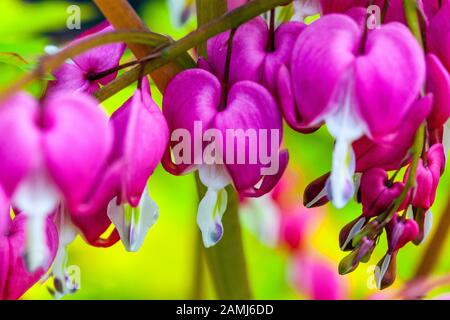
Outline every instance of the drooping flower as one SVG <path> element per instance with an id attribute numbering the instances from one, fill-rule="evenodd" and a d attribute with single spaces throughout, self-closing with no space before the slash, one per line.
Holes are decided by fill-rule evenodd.
<path id="1" fill-rule="evenodd" d="M 433 205 L 435 199 L 437 188 L 445 167 L 445 156 L 442 144 L 434 144 L 427 152 L 425 157 L 419 160 L 419 162 L 416 174 L 416 185 L 412 194 L 412 200 L 411 202 L 414 207 L 418 207 L 427 210 Z M 404 178 L 407 179 L 409 175 L 409 170 Z"/>
<path id="2" fill-rule="evenodd" d="M 386 211 L 391 206 L 395 199 L 399 197 L 405 186 L 403 182 L 395 182 L 389 179 L 386 171 L 379 168 L 375 168 L 366 172 L 362 175 L 360 189 L 362 206 L 363 208 L 363 215 L 368 218 L 380 215 Z"/>
<path id="3" fill-rule="evenodd" d="M 72 218 L 75 224 L 91 234 L 91 238 L 94 242 L 109 227 L 109 219 L 113 222 L 127 251 L 137 251 L 141 246 L 149 229 L 156 221 L 159 215 L 157 206 L 150 197 L 147 184 L 150 177 L 160 161 L 168 143 L 168 129 L 166 121 L 158 107 L 151 97 L 148 80 L 144 79 L 141 86 L 128 101 L 111 116 L 111 124 L 114 129 L 114 139 L 112 151 L 102 174 L 102 178 L 87 202 L 76 211 L 72 213 Z M 92 219 L 99 220 L 102 222 L 93 224 Z M 84 219 L 91 215 L 91 219 Z"/>
<path id="4" fill-rule="evenodd" d="M 433 108 L 427 120 L 428 127 L 430 131 L 439 130 L 446 124 L 450 116 L 450 75 L 438 58 L 432 54 L 427 54 L 427 75 L 426 88 L 433 96 Z"/>
<path id="5" fill-rule="evenodd" d="M 442 5 L 438 11 L 431 20 L 426 31 L 426 36 L 427 50 L 431 53 L 437 56 L 449 73 L 450 71 L 450 5 L 450 1 L 446 0 L 447 1 L 442 1 Z"/>
<path id="6" fill-rule="evenodd" d="M 288 159 L 287 151 L 280 151 L 282 136 L 282 120 L 275 100 L 265 88 L 253 82 L 245 81 L 238 82 L 231 86 L 229 92 L 223 92 L 223 85 L 215 75 L 204 70 L 196 69 L 182 72 L 173 79 L 166 90 L 163 102 L 163 112 L 167 120 L 172 137 L 170 146 L 175 158 L 173 162 L 170 148 L 164 155 L 163 164 L 166 170 L 174 174 L 183 174 L 199 168 L 201 181 L 209 189 L 200 203 L 198 214 L 198 223 L 201 228 L 205 246 L 211 246 L 219 241 L 223 233 L 223 229 L 220 219 L 226 207 L 226 192 L 224 187 L 232 182 L 237 191 L 243 196 L 256 197 L 264 195 L 276 185 L 286 167 Z"/>
<path id="7" fill-rule="evenodd" d="M 306 26 L 302 23 L 296 22 L 291 22 L 280 25 L 272 36 L 266 22 L 262 18 L 258 17 L 242 25 L 237 29 L 233 39 L 233 47 L 232 58 L 229 71 L 229 83 L 231 85 L 239 81 L 248 80 L 256 82 L 265 86 L 277 97 L 276 78 L 279 69 L 284 65 L 289 63 L 294 44 L 298 36 Z M 222 81 L 224 78 L 228 44 L 230 32 L 226 32 L 212 38 L 208 42 L 208 62 L 212 72 Z"/>
<path id="8" fill-rule="evenodd" d="M 336 140 L 329 186 L 332 202 L 338 207 L 344 206 L 353 194 L 354 157 L 351 146 L 353 142 L 366 135 L 373 141 L 380 141 L 387 136 L 397 131 L 411 109 L 413 102 L 418 96 L 425 77 L 424 55 L 419 45 L 407 28 L 400 23 L 389 23 L 367 33 L 353 20 L 345 15 L 332 14 L 324 17 L 315 22 L 300 34 L 293 51 L 290 78 L 287 72 L 279 74 L 278 88 L 288 94 L 282 95 L 281 104 L 286 111 L 296 115 L 297 127 L 312 128 L 325 122 L 330 132 Z"/>
<path id="9" fill-rule="evenodd" d="M 49 82 L 46 94 L 47 96 L 62 90 L 76 93 L 81 92 L 92 93 L 99 89 L 100 87 L 109 83 L 116 77 L 117 72 L 114 72 L 100 78 L 94 77 L 100 73 L 106 71 L 118 66 L 121 58 L 125 50 L 125 44 L 120 43 L 111 44 L 100 46 L 85 52 L 77 56 L 65 63 L 59 68 L 53 72 L 56 79 Z M 70 43 L 69 46 L 94 35 L 111 32 L 115 29 L 106 22 L 104 22 L 80 35 L 77 39 Z"/>
<path id="10" fill-rule="evenodd" d="M 12 219 L 10 215 L 10 208 L 8 200 L 5 194 L 0 190 L 0 290 L 0 300 L 14 300 L 19 298 L 41 278 L 45 274 L 54 258 L 57 250 L 58 234 L 55 226 L 50 217 L 45 219 L 44 223 L 45 227 L 45 247 L 48 252 L 48 259 L 43 266 L 32 272 L 27 271 L 25 258 L 24 254 L 26 250 L 27 217 L 22 214 L 18 214 Z"/>
<path id="11" fill-rule="evenodd" d="M 111 162 L 118 161 L 123 162 L 119 193 L 116 198 L 112 199 L 108 208 L 108 215 L 118 230 L 125 247 L 130 251 L 136 251 L 140 248 L 149 229 L 156 221 L 159 215 L 158 207 L 150 197 L 147 185 L 149 179 L 160 162 L 168 144 L 169 134 L 167 123 L 163 115 L 151 96 L 148 80 L 145 78 L 142 83 L 142 88 L 138 89 L 128 101 L 112 115 L 111 121 L 115 131 L 115 137 Z"/>
<path id="12" fill-rule="evenodd" d="M 45 218 L 54 211 L 59 203 L 63 202 L 68 208 L 76 208 L 90 191 L 96 177 L 103 165 L 110 150 L 112 135 L 106 115 L 98 106 L 97 102 L 91 97 L 81 93 L 74 95 L 66 92 L 53 95 L 41 105 L 32 97 L 24 93 L 18 93 L 0 105 L 0 154 L 2 161 L 0 168 L 0 182 L 13 206 L 19 209 L 27 219 L 27 261 L 30 271 L 35 270 L 48 262 L 48 251 L 45 245 Z"/>
<path id="13" fill-rule="evenodd" d="M 417 224 L 414 220 L 402 218 L 396 213 L 386 227 L 386 230 L 388 242 L 388 250 L 385 256 L 380 261 L 378 264 L 375 275 L 377 287 L 383 289 L 391 285 L 395 281 L 396 275 L 396 258 L 398 251 L 408 243 L 414 240 L 418 235 L 419 229 Z"/>

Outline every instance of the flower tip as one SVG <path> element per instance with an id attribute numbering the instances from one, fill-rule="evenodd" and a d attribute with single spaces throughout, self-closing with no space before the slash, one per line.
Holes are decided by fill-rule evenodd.
<path id="1" fill-rule="evenodd" d="M 205 248 L 210 248 L 214 246 L 222 239 L 224 231 L 222 224 L 217 222 L 214 229 L 202 234 L 203 238 L 203 241 Z"/>

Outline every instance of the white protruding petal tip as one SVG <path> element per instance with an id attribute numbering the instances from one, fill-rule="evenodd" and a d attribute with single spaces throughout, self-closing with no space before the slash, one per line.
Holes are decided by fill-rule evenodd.
<path id="1" fill-rule="evenodd" d="M 211 247 L 218 243 L 221 239 L 224 231 L 222 223 L 222 218 L 227 206 L 227 193 L 225 189 L 217 191 L 208 189 L 204 197 L 199 204 L 197 218 L 197 223 L 201 231 L 204 245 L 207 248 Z"/>
<path id="2" fill-rule="evenodd" d="M 424 236 L 422 241 L 421 244 L 425 242 L 429 235 L 432 227 L 433 221 L 432 213 L 430 209 L 429 211 L 427 211 L 425 215 L 424 228 Z"/>
<path id="3" fill-rule="evenodd" d="M 349 242 L 352 241 L 355 236 L 362 228 L 363 227 L 366 220 L 365 217 L 361 217 L 356 224 L 352 227 L 346 240 L 343 245 L 342 244 L 341 250 L 344 251 Z"/>
<path id="4" fill-rule="evenodd" d="M 118 231 L 122 242 L 126 250 L 130 252 L 137 252 L 141 247 L 149 230 L 156 222 L 159 216 L 159 210 L 156 204 L 149 195 L 148 188 L 146 187 L 141 197 L 138 207 L 135 208 L 127 204 L 118 205 L 116 197 L 108 204 L 108 216 L 111 220 Z"/>

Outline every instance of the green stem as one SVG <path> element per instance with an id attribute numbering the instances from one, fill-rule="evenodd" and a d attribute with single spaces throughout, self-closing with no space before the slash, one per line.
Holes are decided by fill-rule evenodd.
<path id="1" fill-rule="evenodd" d="M 227 188 L 228 200 L 227 209 L 224 215 L 223 220 L 224 234 L 220 242 L 211 248 L 205 249 L 205 255 L 218 299 L 251 299 L 250 286 L 248 281 L 246 264 L 239 220 L 238 213 L 238 199 L 235 191 L 231 186 Z M 196 0 L 197 7 L 198 27 L 200 28 L 211 20 L 223 15 L 227 12 L 227 0 Z M 199 198 L 199 202 L 205 194 L 206 190 L 199 178 L 198 174 L 196 174 L 196 181 Z M 204 42 L 199 44 L 199 54 L 206 58 L 206 47 Z M 234 30 L 230 35 L 230 42 L 232 41 Z"/>
<path id="2" fill-rule="evenodd" d="M 202 26 L 219 17 L 227 12 L 227 1 L 218 0 L 214 1 L 206 0 L 208 1 L 202 0 L 196 0 L 197 16 L 197 21 L 198 27 Z M 198 54 L 206 59 L 207 57 L 206 42 L 203 42 L 198 45 Z"/>
<path id="3" fill-rule="evenodd" d="M 228 199 L 227 209 L 223 218 L 224 235 L 220 242 L 211 248 L 205 249 L 205 254 L 218 299 L 226 300 L 248 300 L 252 298 L 247 272 L 247 268 L 245 258 L 238 212 L 238 197 L 232 186 L 227 187 Z M 196 176 L 197 185 L 199 196 L 202 198 L 206 191 L 197 174 Z"/>
<path id="4" fill-rule="evenodd" d="M 159 57 L 147 63 L 144 69 L 144 74 L 147 74 L 173 60 L 180 55 L 199 45 L 209 39 L 217 35 L 230 29 L 236 28 L 243 23 L 264 13 L 280 5 L 284 5 L 289 3 L 293 0 L 253 0 L 247 4 L 236 9 L 202 26 L 178 41 L 162 49 Z M 105 100 L 113 95 L 117 92 L 127 87 L 138 79 L 139 72 L 139 68 L 134 68 L 96 92 L 96 97 L 101 101 Z"/>
<path id="5" fill-rule="evenodd" d="M 36 69 L 21 78 L 8 87 L 4 88 L 0 90 L 0 102 L 12 94 L 25 86 L 35 80 L 39 80 L 42 76 L 55 70 L 68 60 L 82 53 L 99 46 L 112 43 L 123 42 L 143 44 L 153 47 L 160 47 L 163 45 L 167 45 L 173 42 L 170 38 L 159 34 L 147 31 L 118 31 L 114 32 L 96 35 L 80 40 L 73 44 L 52 55 L 46 55 L 42 57 Z M 186 52 L 176 60 L 180 65 L 186 68 L 192 67 L 195 65 L 191 57 Z"/>
<path id="6" fill-rule="evenodd" d="M 416 0 L 403 0 L 403 1 L 405 12 L 406 19 L 409 27 L 411 31 L 416 38 L 419 43 L 423 48 L 423 41 L 417 11 L 417 5 Z"/>
<path id="7" fill-rule="evenodd" d="M 202 298 L 204 273 L 203 252 L 204 248 L 201 233 L 199 230 L 197 230 L 195 240 L 195 248 L 194 271 L 194 275 L 193 279 L 192 288 L 191 299 L 198 300 Z"/>

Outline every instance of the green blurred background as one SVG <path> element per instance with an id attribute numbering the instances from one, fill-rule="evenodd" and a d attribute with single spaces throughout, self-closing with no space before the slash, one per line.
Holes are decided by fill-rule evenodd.
<path id="1" fill-rule="evenodd" d="M 110 249 L 99 249 L 87 246 L 79 236 L 69 248 L 69 265 L 79 266 L 81 273 L 81 289 L 76 293 L 64 299 L 187 299 L 192 297 L 196 251 L 196 217 L 197 195 L 193 176 L 172 177 L 159 167 L 150 180 L 150 192 L 160 209 L 160 218 L 150 231 L 139 253 L 127 253 L 120 242 Z M 67 7 L 72 4 L 80 5 L 83 31 L 103 19 L 91 1 L 34 1 L 0 0 L 0 52 L 16 52 L 30 64 L 28 65 L 0 55 L 0 86 L 5 86 L 36 63 L 38 56 L 43 53 L 46 45 L 61 45 L 75 37 L 80 31 L 66 29 Z M 252 234 L 244 228 L 244 245 L 247 258 L 250 279 L 254 297 L 260 299 L 298 299 L 307 298 L 294 290 L 288 280 L 287 271 L 288 257 L 286 253 L 265 246 Z M 286 128 L 285 143 L 291 154 L 291 167 L 300 174 L 304 184 L 328 171 L 331 161 L 332 142 L 325 128 L 312 135 L 302 136 Z M 340 228 L 360 214 L 360 207 L 354 203 L 339 211 L 329 206 L 323 207 L 325 217 L 309 242 L 313 248 L 333 261 L 337 275 L 337 264 L 344 255 L 339 250 L 337 239 Z M 168 34 L 177 40 L 195 27 L 195 22 L 192 18 L 187 25 L 180 29 L 173 28 L 165 0 L 144 0 L 133 2 L 140 15 L 153 31 Z M 371 261 L 349 276 L 342 277 L 342 281 L 349 284 L 349 299 L 363 299 L 377 291 L 371 287 L 373 267 L 384 253 L 386 246 L 383 238 Z M 399 254 L 397 287 L 412 275 L 426 245 L 419 247 L 409 244 Z M 441 183 L 433 213 L 436 222 L 448 198 L 449 178 L 448 170 Z M 118 94 L 104 103 L 105 108 L 112 113 L 134 92 L 132 87 Z M 48 283 L 35 285 L 23 298 L 28 299 L 52 299 L 47 290 Z M 435 274 L 444 274 L 450 270 L 450 259 L 445 253 L 449 247 L 448 242 Z M 202 298 L 215 298 L 209 275 L 205 272 Z M 28 89 L 35 93 L 39 92 L 40 84 L 36 83 Z M 153 96 L 160 106 L 161 97 L 154 87 Z M 444 287 L 432 293 L 446 292 L 449 288 Z M 302 187 L 297 191 L 300 207 Z M 129 53 L 123 60 L 131 58 Z"/>

